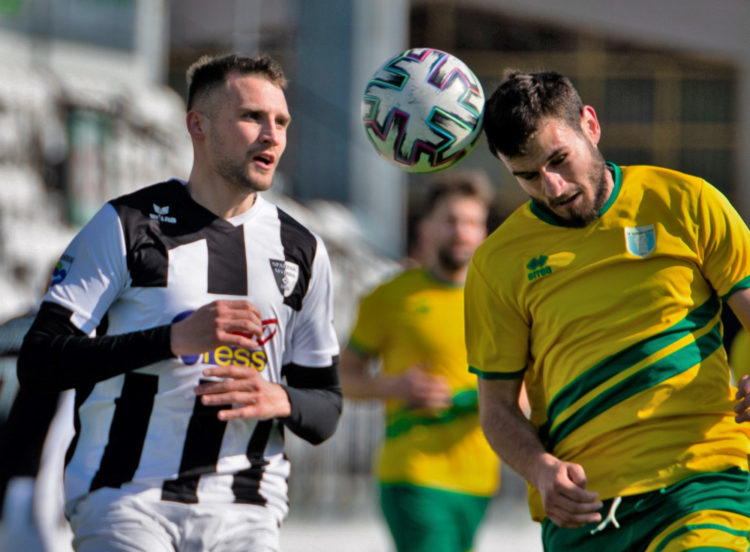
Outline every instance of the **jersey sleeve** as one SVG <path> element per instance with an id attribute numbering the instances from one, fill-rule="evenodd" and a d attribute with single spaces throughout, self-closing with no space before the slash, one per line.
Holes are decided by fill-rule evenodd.
<path id="1" fill-rule="evenodd" d="M 295 324 L 291 353 L 287 361 L 301 366 L 318 367 L 324 367 L 331 366 L 339 352 L 338 342 L 334 326 L 333 290 L 332 273 L 328 253 L 322 240 L 316 235 L 317 243 L 309 288 L 304 298 L 301 310 Z"/>
<path id="2" fill-rule="evenodd" d="M 348 347 L 357 352 L 369 356 L 377 356 L 379 352 L 383 350 L 387 321 L 383 319 L 381 313 L 388 312 L 388 308 L 383 305 L 384 298 L 380 292 L 380 286 L 360 299 L 356 320 L 350 335 Z"/>
<path id="3" fill-rule="evenodd" d="M 697 221 L 698 240 L 702 258 L 702 272 L 721 298 L 726 298 L 737 290 L 750 287 L 750 231 L 741 217 L 725 196 L 713 186 L 704 182 L 698 202 L 697 211 Z"/>
<path id="4" fill-rule="evenodd" d="M 510 295 L 503 293 L 487 279 L 485 275 L 473 259 L 468 271 L 465 289 L 465 327 L 467 354 L 469 370 L 484 379 L 514 379 L 523 377 L 528 358 L 529 325 L 517 304 L 509 299 Z"/>
<path id="5" fill-rule="evenodd" d="M 76 236 L 62 255 L 54 270 L 50 287 L 44 300 L 64 307 L 73 312 L 70 321 L 85 334 L 90 334 L 99 324 L 111 305 L 116 299 L 129 280 L 126 258 L 124 237 L 119 219 L 115 210 L 110 204 L 106 204 Z"/>

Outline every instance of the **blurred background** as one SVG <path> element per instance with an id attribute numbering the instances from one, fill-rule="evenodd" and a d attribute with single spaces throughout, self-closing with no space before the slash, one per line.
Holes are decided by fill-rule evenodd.
<path id="1" fill-rule="evenodd" d="M 384 61 L 409 47 L 429 46 L 455 54 L 472 68 L 490 96 L 506 68 L 557 70 L 573 78 L 585 102 L 595 106 L 604 130 L 601 147 L 606 159 L 621 164 L 657 164 L 699 175 L 723 190 L 746 219 L 750 214 L 750 196 L 745 191 L 750 159 L 750 2 L 739 0 L 286 0 L 0 0 L 0 323 L 34 308 L 45 288 L 51 268 L 72 236 L 109 198 L 173 176 L 186 178 L 191 164 L 190 142 L 184 127 L 185 69 L 202 54 L 267 52 L 281 62 L 289 78 L 288 100 L 293 118 L 288 144 L 270 198 L 322 235 L 330 250 L 335 277 L 337 330 L 344 345 L 360 294 L 399 268 L 410 242 L 415 203 L 427 175 L 409 175 L 378 158 L 361 129 L 359 101 L 368 78 Z M 290 438 L 289 451 L 294 466 L 290 486 L 292 514 L 282 533 L 287 550 L 388 550 L 389 544 L 373 498 L 372 454 L 381 437 L 380 409 L 376 405 L 347 403 L 338 433 L 330 441 L 315 449 Z M 527 519 L 524 485 L 509 471 L 480 536 L 478 550 L 540 550 L 538 528 Z M 484 138 L 460 167 L 487 171 L 496 185 L 498 220 L 525 200 L 514 181 L 487 150 Z M 14 357 L 0 358 L 0 424 L 15 393 Z"/>

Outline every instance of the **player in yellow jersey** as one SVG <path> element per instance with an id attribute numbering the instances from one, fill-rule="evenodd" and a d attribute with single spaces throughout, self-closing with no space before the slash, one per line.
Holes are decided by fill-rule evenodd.
<path id="1" fill-rule="evenodd" d="M 472 549 L 475 532 L 499 483 L 499 462 L 483 435 L 478 419 L 476 378 L 466 371 L 463 313 L 463 284 L 470 257 L 485 236 L 491 186 L 482 173 L 450 173 L 428 190 L 420 230 L 423 267 L 407 269 L 362 299 L 350 342 L 341 359 L 342 387 L 347 398 L 385 400 L 386 432 L 378 469 L 383 513 L 399 552 L 461 552 Z M 382 361 L 382 370 L 371 376 L 369 369 L 376 357 Z"/>
<path id="2" fill-rule="evenodd" d="M 724 300 L 747 328 L 750 324 L 750 231 L 724 196 L 704 180 L 666 169 L 646 166 L 622 167 L 606 162 L 597 147 L 602 132 L 593 107 L 584 105 L 569 80 L 555 73 L 509 73 L 487 103 L 485 129 L 491 151 L 505 164 L 532 201 L 518 208 L 478 249 L 470 265 L 466 285 L 466 333 L 470 370 L 479 376 L 480 419 L 488 439 L 501 458 L 529 481 L 532 516 L 542 522 L 542 536 L 546 551 L 621 551 L 748 550 L 750 525 L 749 426 L 735 421 L 736 390 L 731 385 L 720 320 Z M 529 421 L 516 406 L 523 381 L 532 408 Z"/>

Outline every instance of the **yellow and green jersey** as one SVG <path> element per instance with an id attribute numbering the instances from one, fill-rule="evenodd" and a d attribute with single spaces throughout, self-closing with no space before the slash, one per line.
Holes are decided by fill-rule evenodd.
<path id="1" fill-rule="evenodd" d="M 481 496 L 491 496 L 497 489 L 499 481 L 499 460 L 486 441 L 479 424 L 477 406 L 476 378 L 467 372 L 463 316 L 464 309 L 463 288 L 437 281 L 424 269 L 412 269 L 404 272 L 380 286 L 362 300 L 349 345 L 353 349 L 368 355 L 381 357 L 383 373 L 397 375 L 416 365 L 433 374 L 445 377 L 453 390 L 454 398 L 452 408 L 439 411 L 413 408 L 395 399 L 386 402 L 386 434 L 380 457 L 378 475 L 382 483 L 405 483 Z"/>
<path id="2" fill-rule="evenodd" d="M 547 450 L 563 460 L 580 463 L 586 471 L 589 487 L 603 498 L 640 493 L 660 488 L 696 473 L 738 467 L 748 470 L 748 434 L 733 419 L 733 395 L 720 322 L 722 299 L 741 288 L 750 287 L 750 231 L 724 196 L 703 180 L 661 168 L 641 166 L 619 167 L 609 164 L 614 176 L 614 189 L 598 220 L 583 228 L 559 227 L 531 202 L 517 209 L 480 247 L 472 260 L 466 286 L 466 316 L 469 369 L 485 379 L 524 378 L 531 408 L 531 417 Z M 544 517 L 538 495 L 531 489 L 532 516 Z"/>

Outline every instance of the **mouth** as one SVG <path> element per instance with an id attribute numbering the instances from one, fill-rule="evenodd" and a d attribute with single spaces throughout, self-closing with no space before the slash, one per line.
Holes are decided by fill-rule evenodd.
<path id="1" fill-rule="evenodd" d="M 550 206 L 554 208 L 565 207 L 571 204 L 580 196 L 581 192 L 577 192 L 569 196 L 555 201 L 550 203 Z"/>
<path id="2" fill-rule="evenodd" d="M 268 152 L 263 152 L 252 157 L 253 162 L 258 165 L 266 169 L 270 169 L 274 164 L 276 159 L 274 155 Z"/>

